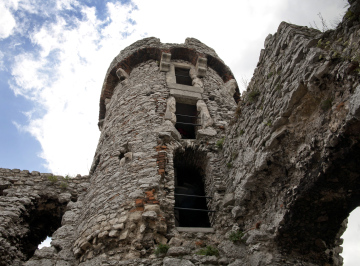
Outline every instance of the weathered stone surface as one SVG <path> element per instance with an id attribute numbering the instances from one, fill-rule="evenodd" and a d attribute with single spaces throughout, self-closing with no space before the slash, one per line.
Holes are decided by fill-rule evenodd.
<path id="1" fill-rule="evenodd" d="M 190 266 L 194 265 L 191 261 L 183 259 L 168 258 L 164 258 L 163 265 L 166 266 L 171 266 L 175 265 L 184 266 Z"/>
<path id="2" fill-rule="evenodd" d="M 157 38 L 146 38 L 127 47 L 113 60 L 107 72 L 100 98 L 99 126 L 101 134 L 89 176 L 66 178 L 47 173 L 0 169 L 0 265 L 135 265 L 324 265 L 330 261 L 335 265 L 342 265 L 340 236 L 346 228 L 346 217 L 360 202 L 360 136 L 359 35 L 359 18 L 347 15 L 336 30 L 323 33 L 316 30 L 281 22 L 277 32 L 267 37 L 252 79 L 241 98 L 233 74 L 211 48 L 192 38 L 188 38 L 184 44 L 163 44 Z M 216 212 L 206 212 L 210 227 L 191 226 L 200 220 L 196 216 L 183 220 L 181 214 L 174 206 L 188 207 L 189 202 L 178 200 L 181 190 L 192 195 L 200 185 L 188 189 L 195 173 L 201 177 L 204 207 Z M 193 136 L 187 140 L 186 128 L 179 127 L 176 103 L 192 105 L 200 113 L 191 123 L 196 124 Z M 190 78 L 185 84 L 177 83 L 175 68 L 188 70 Z M 48 235 L 52 235 L 51 247 L 35 251 L 37 245 Z M 202 248 L 219 251 L 219 257 L 195 255 Z M 154 252 L 161 244 L 170 246 L 168 252 L 157 257 Z M 349 10 L 355 14 L 360 13 L 360 1 L 352 1 Z M 184 183 L 179 176 L 185 168 L 189 177 Z"/>

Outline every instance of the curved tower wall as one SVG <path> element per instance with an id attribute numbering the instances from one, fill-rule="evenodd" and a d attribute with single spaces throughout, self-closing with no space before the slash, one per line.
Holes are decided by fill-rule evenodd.
<path id="1" fill-rule="evenodd" d="M 99 127 L 101 134 L 91 170 L 91 184 L 83 202 L 83 210 L 79 218 L 77 230 L 78 235 L 73 248 L 74 254 L 81 262 L 91 260 L 102 254 L 117 260 L 122 259 L 144 258 L 152 256 L 156 244 L 169 242 L 184 231 L 207 232 L 209 239 L 221 226 L 217 224 L 216 214 L 209 212 L 211 228 L 178 228 L 174 215 L 175 193 L 174 153 L 179 152 L 192 158 L 187 161 L 202 173 L 208 210 L 215 211 L 224 189 L 220 167 L 223 162 L 217 154 L 224 134 L 224 129 L 235 111 L 238 89 L 230 71 L 217 56 L 214 51 L 195 39 L 187 39 L 185 44 L 161 44 L 158 39 L 148 38 L 131 45 L 119 54 L 111 64 L 105 79 L 100 101 Z M 176 103 L 194 105 L 197 111 L 196 139 L 185 139 L 175 127 L 176 119 Z M 175 68 L 188 69 L 192 82 L 192 86 L 180 84 L 176 81 Z"/>

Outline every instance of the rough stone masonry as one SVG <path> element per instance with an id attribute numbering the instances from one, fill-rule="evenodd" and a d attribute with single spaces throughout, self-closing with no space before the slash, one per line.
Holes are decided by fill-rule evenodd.
<path id="1" fill-rule="evenodd" d="M 210 47 L 193 38 L 186 39 L 184 44 L 164 44 L 154 37 L 138 41 L 120 52 L 111 63 L 105 78 L 100 98 L 99 127 L 101 134 L 89 175 L 72 178 L 43 173 L 4 169 L 0 169 L 0 265 L 250 265 L 342 265 L 341 244 L 349 213 L 360 204 L 360 66 L 360 1 L 349 1 L 350 7 L 337 29 L 323 32 L 282 22 L 276 33 L 267 37 L 252 79 L 241 96 L 232 72 Z M 51 247 L 36 248 L 47 235 L 52 237 Z"/>

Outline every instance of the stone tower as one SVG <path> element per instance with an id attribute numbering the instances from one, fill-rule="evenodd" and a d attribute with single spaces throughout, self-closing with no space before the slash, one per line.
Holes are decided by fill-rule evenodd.
<path id="1" fill-rule="evenodd" d="M 152 256 L 154 244 L 165 244 L 178 234 L 192 232 L 212 235 L 218 226 L 217 219 L 217 201 L 224 191 L 225 185 L 222 179 L 221 167 L 222 161 L 218 154 L 224 140 L 224 130 L 234 113 L 239 94 L 236 82 L 231 72 L 213 50 L 195 39 L 187 38 L 184 44 L 162 44 L 157 38 L 149 38 L 138 41 L 125 49 L 112 61 L 106 75 L 100 98 L 99 127 L 101 134 L 91 170 L 90 187 L 83 201 L 83 209 L 79 217 L 78 236 L 74 245 L 74 254 L 81 262 L 89 260 L 104 253 L 112 253 L 118 261 Z"/>
<path id="2" fill-rule="evenodd" d="M 101 134 L 89 175 L 70 178 L 49 174 L 16 169 L 0 169 L 0 265 L 32 266 L 45 265 L 67 266 L 72 265 L 90 266 L 101 265 L 228 265 L 232 266 L 247 265 L 342 265 L 342 234 L 346 228 L 347 217 L 360 203 L 360 2 L 352 0 L 342 22 L 335 30 L 324 32 L 283 22 L 279 26 L 277 32 L 267 37 L 253 76 L 241 98 L 232 73 L 212 49 L 195 39 L 189 38 L 182 44 L 163 44 L 156 38 L 143 39 L 124 49 L 112 62 L 107 72 L 100 98 L 99 127 Z M 36 248 L 48 236 L 52 237 L 51 247 Z"/>

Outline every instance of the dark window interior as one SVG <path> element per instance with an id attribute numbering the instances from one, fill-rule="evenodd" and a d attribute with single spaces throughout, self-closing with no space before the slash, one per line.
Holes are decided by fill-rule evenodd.
<path id="1" fill-rule="evenodd" d="M 174 159 L 175 178 L 175 210 L 174 210 L 176 222 L 176 226 L 183 227 L 210 227 L 208 212 L 204 188 L 202 169 L 194 164 L 194 152 L 183 152 L 181 153 L 176 153 Z M 191 196 L 184 196 L 189 195 Z"/>
<path id="2" fill-rule="evenodd" d="M 175 67 L 175 71 L 176 81 L 177 84 L 181 84 L 185 85 L 192 86 L 192 80 L 189 73 L 190 70 L 189 69 L 179 68 Z"/>
<path id="3" fill-rule="evenodd" d="M 183 139 L 195 139 L 196 137 L 196 128 L 195 128 L 197 124 L 197 110 L 195 105 L 191 105 L 179 103 L 176 103 L 176 114 L 177 122 L 175 126 L 181 135 Z"/>

